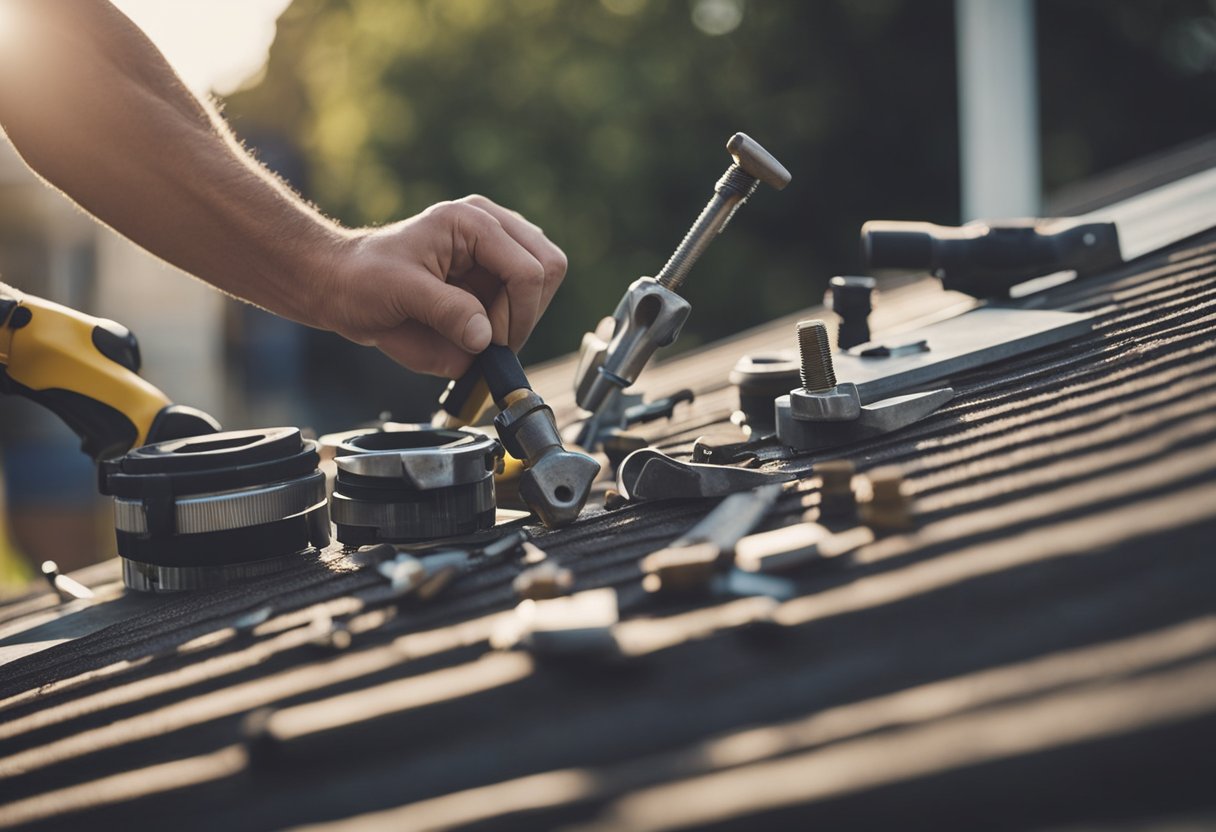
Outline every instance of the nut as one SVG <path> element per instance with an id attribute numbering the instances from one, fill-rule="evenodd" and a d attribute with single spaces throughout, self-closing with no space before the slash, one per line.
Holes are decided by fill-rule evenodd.
<path id="1" fill-rule="evenodd" d="M 851 383 L 842 383 L 822 391 L 810 392 L 803 388 L 797 388 L 790 391 L 790 412 L 794 419 L 813 422 L 834 421 L 849 421 L 857 419 L 861 414 L 861 402 L 856 386 Z"/>

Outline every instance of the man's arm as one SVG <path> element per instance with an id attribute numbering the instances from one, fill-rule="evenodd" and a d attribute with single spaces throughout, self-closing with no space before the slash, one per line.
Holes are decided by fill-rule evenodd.
<path id="1" fill-rule="evenodd" d="M 448 376 L 458 375 L 491 340 L 519 349 L 549 302 L 566 272 L 565 256 L 532 223 L 480 196 L 438 205 L 409 220 L 385 228 L 348 230 L 323 217 L 257 164 L 237 144 L 217 114 L 186 89 L 155 46 L 118 9 L 100 0 L 0 0 L 0 11 L 9 28 L 0 32 L 0 124 L 29 166 L 95 216 L 152 253 L 226 291 L 299 322 L 337 332 L 357 342 L 376 346 L 407 367 Z"/>

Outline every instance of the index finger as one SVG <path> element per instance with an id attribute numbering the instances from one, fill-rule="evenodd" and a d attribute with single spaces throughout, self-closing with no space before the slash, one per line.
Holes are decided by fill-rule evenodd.
<path id="1" fill-rule="evenodd" d="M 465 204 L 460 211 L 453 213 L 452 230 L 461 238 L 473 263 L 498 279 L 503 285 L 508 300 L 509 312 L 506 333 L 500 333 L 501 323 L 495 325 L 495 340 L 500 343 L 504 342 L 516 348 L 526 340 L 542 311 L 541 300 L 545 278 L 544 267 L 528 249 L 506 231 L 498 219 L 490 213 L 474 206 Z M 498 316 L 490 315 L 493 323 Z"/>
<path id="2" fill-rule="evenodd" d="M 544 268 L 544 285 L 541 292 L 540 314 L 545 311 L 565 276 L 568 264 L 566 254 L 545 235 L 543 230 L 517 212 L 504 207 L 481 195 L 472 195 L 461 200 L 490 214 L 497 219 L 505 231 L 529 251 Z"/>

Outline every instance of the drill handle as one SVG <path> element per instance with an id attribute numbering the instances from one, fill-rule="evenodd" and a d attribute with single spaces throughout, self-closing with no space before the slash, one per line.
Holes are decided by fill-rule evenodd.
<path id="1" fill-rule="evenodd" d="M 171 404 L 165 394 L 139 376 L 140 357 L 137 339 L 127 328 L 113 321 L 93 317 L 0 284 L 0 391 L 25 397 L 51 410 L 82 438 L 82 450 L 96 460 L 121 454 L 133 447 L 154 441 L 218 431 L 218 422 L 200 411 Z"/>

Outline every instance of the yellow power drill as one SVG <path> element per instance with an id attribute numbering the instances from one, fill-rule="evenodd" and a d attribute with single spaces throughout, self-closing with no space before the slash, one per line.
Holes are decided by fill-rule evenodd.
<path id="1" fill-rule="evenodd" d="M 219 422 L 200 410 L 171 403 L 165 394 L 138 375 L 141 363 L 138 342 L 129 329 L 113 321 L 94 317 L 22 292 L 0 282 L 0 392 L 24 396 L 56 413 L 82 440 L 82 450 L 96 460 L 118 456 L 139 445 L 220 431 Z"/>

